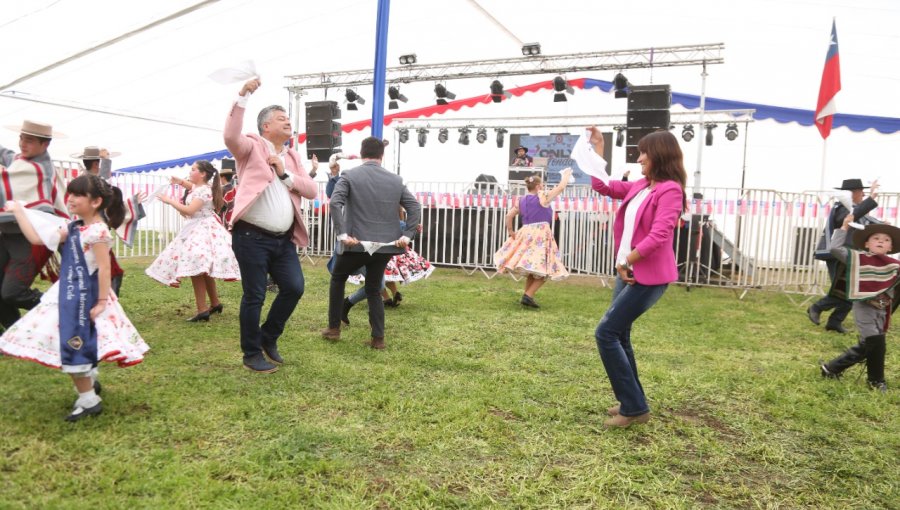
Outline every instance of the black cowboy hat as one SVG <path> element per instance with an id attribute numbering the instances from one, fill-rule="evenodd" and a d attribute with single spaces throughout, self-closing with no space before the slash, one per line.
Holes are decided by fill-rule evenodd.
<path id="1" fill-rule="evenodd" d="M 852 240 L 853 247 L 860 250 L 865 250 L 865 244 L 872 235 L 879 233 L 887 234 L 891 237 L 892 245 L 891 254 L 900 251 L 900 228 L 887 224 L 884 223 L 880 224 L 867 224 L 864 229 L 855 231 Z"/>
<path id="2" fill-rule="evenodd" d="M 868 188 L 868 186 L 863 186 L 861 179 L 844 179 L 841 187 L 833 188 L 839 190 L 848 190 L 850 191 L 860 189 Z"/>
<path id="3" fill-rule="evenodd" d="M 528 152 L 528 148 L 520 145 L 514 151 L 514 152 L 518 152 L 519 150 L 523 150 L 527 153 Z"/>

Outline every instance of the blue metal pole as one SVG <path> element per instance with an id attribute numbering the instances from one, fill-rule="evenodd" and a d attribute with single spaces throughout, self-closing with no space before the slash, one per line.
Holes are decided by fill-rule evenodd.
<path id="1" fill-rule="evenodd" d="M 379 0 L 378 7 L 376 33 L 376 44 L 375 59 L 373 71 L 373 82 L 371 135 L 382 139 L 384 122 L 384 109 L 386 93 L 386 60 L 390 3 L 390 0 Z"/>

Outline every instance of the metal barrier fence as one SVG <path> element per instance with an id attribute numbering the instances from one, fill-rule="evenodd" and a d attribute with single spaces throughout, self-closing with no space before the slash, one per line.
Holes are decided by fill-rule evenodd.
<path id="1" fill-rule="evenodd" d="M 742 295 L 754 289 L 808 296 L 821 293 L 829 286 L 825 265 L 814 260 L 813 254 L 833 202 L 816 192 L 796 193 L 754 189 L 706 188 L 693 199 L 676 227 L 673 245 L 679 270 L 679 282 L 685 285 L 733 288 Z M 523 193 L 522 189 L 509 190 L 490 183 L 438 183 L 412 182 L 407 185 L 422 205 L 423 231 L 415 241 L 415 250 L 436 265 L 459 267 L 473 273 L 479 271 L 489 278 L 494 277 L 493 255 L 507 238 L 504 215 Z M 601 196 L 584 186 L 571 186 L 552 203 L 555 213 L 552 227 L 565 264 L 571 273 L 603 277 L 604 281 L 614 276 L 613 225 L 620 201 Z M 140 222 L 135 245 L 129 249 L 117 241 L 116 252 L 120 258 L 157 255 L 181 227 L 183 220 L 171 207 L 153 204 L 145 207 L 148 217 Z M 304 201 L 306 222 L 310 236 L 310 244 L 301 255 L 329 257 L 335 244 L 328 202 L 321 182 L 317 199 Z M 169 181 L 163 177 L 127 174 L 115 176 L 113 181 L 127 193 L 148 192 Z M 878 196 L 879 207 L 871 215 L 897 225 L 900 212 L 900 194 L 882 194 Z M 174 196 L 181 190 L 173 185 L 168 192 Z"/>

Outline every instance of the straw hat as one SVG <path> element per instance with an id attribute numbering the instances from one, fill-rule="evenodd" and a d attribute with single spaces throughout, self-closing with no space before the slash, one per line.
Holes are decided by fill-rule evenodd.
<path id="1" fill-rule="evenodd" d="M 101 159 L 100 154 L 102 149 L 98 147 L 94 146 L 88 146 L 90 147 L 85 147 L 82 153 L 74 153 L 70 156 L 75 159 L 88 160 L 97 160 Z M 108 151 L 108 158 L 113 158 L 122 154 L 120 152 L 116 152 Z"/>
<path id="2" fill-rule="evenodd" d="M 23 120 L 21 127 L 8 125 L 6 128 L 13 131 L 17 131 L 23 134 L 29 135 L 42 138 L 51 139 L 55 136 L 59 137 L 60 133 L 54 133 L 51 125 L 49 124 L 42 123 L 29 120 Z"/>

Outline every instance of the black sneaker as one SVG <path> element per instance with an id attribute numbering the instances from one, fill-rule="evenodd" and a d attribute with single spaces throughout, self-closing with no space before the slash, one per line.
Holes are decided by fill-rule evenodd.
<path id="1" fill-rule="evenodd" d="M 272 373 L 278 370 L 279 367 L 270 362 L 261 353 L 249 357 L 245 357 L 243 361 L 244 367 L 253 372 L 260 373 Z"/>
<path id="2" fill-rule="evenodd" d="M 886 382 L 883 381 L 877 382 L 868 381 L 868 384 L 871 390 L 876 390 L 882 393 L 886 393 L 887 391 L 887 387 Z"/>
<path id="3" fill-rule="evenodd" d="M 820 325 L 821 316 L 821 312 L 816 309 L 815 305 L 811 305 L 807 310 L 808 317 L 811 322 L 816 325 Z"/>
<path id="4" fill-rule="evenodd" d="M 820 360 L 819 366 L 820 370 L 821 376 L 825 378 L 836 379 L 840 379 L 840 374 L 834 373 L 829 371 L 826 364 Z"/>
<path id="5" fill-rule="evenodd" d="M 263 346 L 263 352 L 265 356 L 268 360 L 276 365 L 283 365 L 284 361 L 280 354 L 276 345 L 270 346 Z"/>
<path id="6" fill-rule="evenodd" d="M 527 307 L 536 308 L 540 308 L 540 307 L 536 301 L 531 297 L 527 295 L 523 294 L 523 295 L 520 301 L 521 304 Z"/>
<path id="7" fill-rule="evenodd" d="M 343 301 L 341 321 L 345 323 L 346 325 L 350 326 L 349 316 L 349 312 L 353 305 L 349 300 L 350 299 L 345 297 Z"/>
<path id="8" fill-rule="evenodd" d="M 64 420 L 68 422 L 76 422 L 88 416 L 99 416 L 102 412 L 102 402 L 98 402 L 94 407 L 86 408 L 77 405 L 70 414 Z"/>

